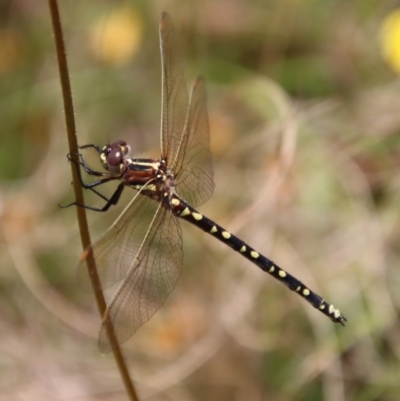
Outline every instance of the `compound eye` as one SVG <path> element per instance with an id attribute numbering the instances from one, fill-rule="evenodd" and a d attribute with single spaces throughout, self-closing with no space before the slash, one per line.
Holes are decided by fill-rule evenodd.
<path id="1" fill-rule="evenodd" d="M 114 141 L 110 146 L 112 148 L 120 147 L 122 148 L 126 146 L 127 146 L 127 145 L 126 141 L 122 140 L 116 140 L 118 141 Z"/>
<path id="2" fill-rule="evenodd" d="M 115 148 L 111 149 L 107 156 L 107 162 L 110 167 L 116 167 L 123 163 L 123 153 L 122 153 L 120 148 Z"/>

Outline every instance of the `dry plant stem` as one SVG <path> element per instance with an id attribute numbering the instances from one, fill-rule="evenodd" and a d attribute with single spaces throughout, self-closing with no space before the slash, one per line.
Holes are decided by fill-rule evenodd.
<path id="1" fill-rule="evenodd" d="M 69 147 L 69 152 L 73 158 L 78 158 L 78 149 L 73 105 L 65 49 L 58 6 L 56 0 L 49 0 L 49 7 L 51 15 L 61 82 Z M 106 318 L 105 323 L 107 332 L 120 373 L 130 400 L 138 401 L 138 398 L 120 348 L 115 336 L 112 324 L 110 320 Z M 92 253 L 88 252 L 86 260 L 92 285 L 94 292 L 97 305 L 101 316 L 103 316 L 106 308 L 106 303 L 102 291 L 94 259 Z M 84 208 L 76 207 L 78 222 L 83 249 L 86 249 L 91 244 L 87 221 L 86 212 Z M 76 203 L 84 204 L 84 198 L 82 189 L 77 172 L 71 162 L 71 167 L 73 179 L 73 185 Z"/>

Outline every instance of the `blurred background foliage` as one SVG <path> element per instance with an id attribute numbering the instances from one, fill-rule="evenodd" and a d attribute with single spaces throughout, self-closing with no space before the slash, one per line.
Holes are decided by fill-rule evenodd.
<path id="1" fill-rule="evenodd" d="M 229 249 L 188 224 L 182 223 L 185 255 L 183 276 L 161 311 L 125 345 L 125 352 L 141 398 L 155 400 L 399 400 L 400 388 L 399 272 L 400 106 L 400 12 L 393 0 L 247 0 L 79 1 L 67 0 L 60 2 L 74 98 L 79 142 L 100 144 L 122 138 L 131 143 L 135 155 L 159 156 L 159 123 L 161 94 L 158 19 L 162 10 L 170 13 L 179 34 L 188 85 L 199 72 L 207 79 L 216 189 L 213 197 L 200 210 L 268 256 L 339 307 L 349 321 L 345 328 L 336 326 L 294 294 Z M 46 1 L 3 0 L 0 4 L 0 400 L 118 400 L 127 399 L 112 357 L 100 357 L 95 341 L 100 321 L 91 295 L 81 291 L 76 281 L 76 262 L 81 252 L 74 208 L 60 210 L 57 205 L 72 201 L 63 109 L 51 24 Z M 127 190 L 119 206 L 105 214 L 89 214 L 93 237 L 97 236 L 113 222 L 134 192 Z M 88 204 L 99 201 L 88 196 Z"/>

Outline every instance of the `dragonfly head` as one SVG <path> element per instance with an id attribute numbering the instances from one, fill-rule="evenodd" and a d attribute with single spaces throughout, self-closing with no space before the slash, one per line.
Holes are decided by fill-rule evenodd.
<path id="1" fill-rule="evenodd" d="M 126 142 L 122 140 L 117 140 L 111 144 L 105 145 L 102 150 L 100 157 L 101 162 L 104 168 L 112 174 L 115 175 L 121 174 L 122 171 L 125 165 L 125 160 L 130 150 L 130 146 Z"/>

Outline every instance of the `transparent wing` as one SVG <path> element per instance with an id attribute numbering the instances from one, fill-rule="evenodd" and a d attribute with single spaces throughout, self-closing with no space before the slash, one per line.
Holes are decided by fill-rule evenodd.
<path id="1" fill-rule="evenodd" d="M 175 160 L 173 160 L 172 168 L 177 177 L 176 182 L 177 193 L 195 208 L 209 199 L 212 194 L 214 189 L 212 159 L 209 147 L 209 124 L 206 104 L 207 100 L 205 81 L 203 77 L 198 77 L 195 81 L 192 88 L 189 107 L 185 128 Z"/>
<path id="2" fill-rule="evenodd" d="M 177 218 L 160 204 L 152 222 L 148 228 L 141 246 L 130 268 L 126 278 L 122 283 L 109 305 L 106 312 L 112 320 L 118 343 L 123 343 L 160 308 L 168 295 L 174 288 L 180 276 L 183 258 L 181 229 Z M 102 325 L 99 338 L 99 348 L 102 353 L 109 353 L 111 349 L 104 324 Z"/>
<path id="3" fill-rule="evenodd" d="M 159 204 L 146 196 L 137 193 L 112 226 L 96 241 L 91 246 L 95 259 L 100 280 L 103 288 L 107 288 L 125 278 L 140 248 L 141 244 L 158 208 Z M 90 280 L 85 261 L 80 262 L 78 269 L 78 281 L 86 290 L 91 288 Z"/>
<path id="4" fill-rule="evenodd" d="M 171 19 L 167 13 L 162 13 L 159 24 L 161 57 L 162 61 L 162 92 L 161 135 L 161 152 L 162 158 L 173 158 L 178 148 L 180 139 L 183 132 L 188 106 L 188 95 L 185 81 L 183 64 L 179 50 L 175 30 Z"/>

